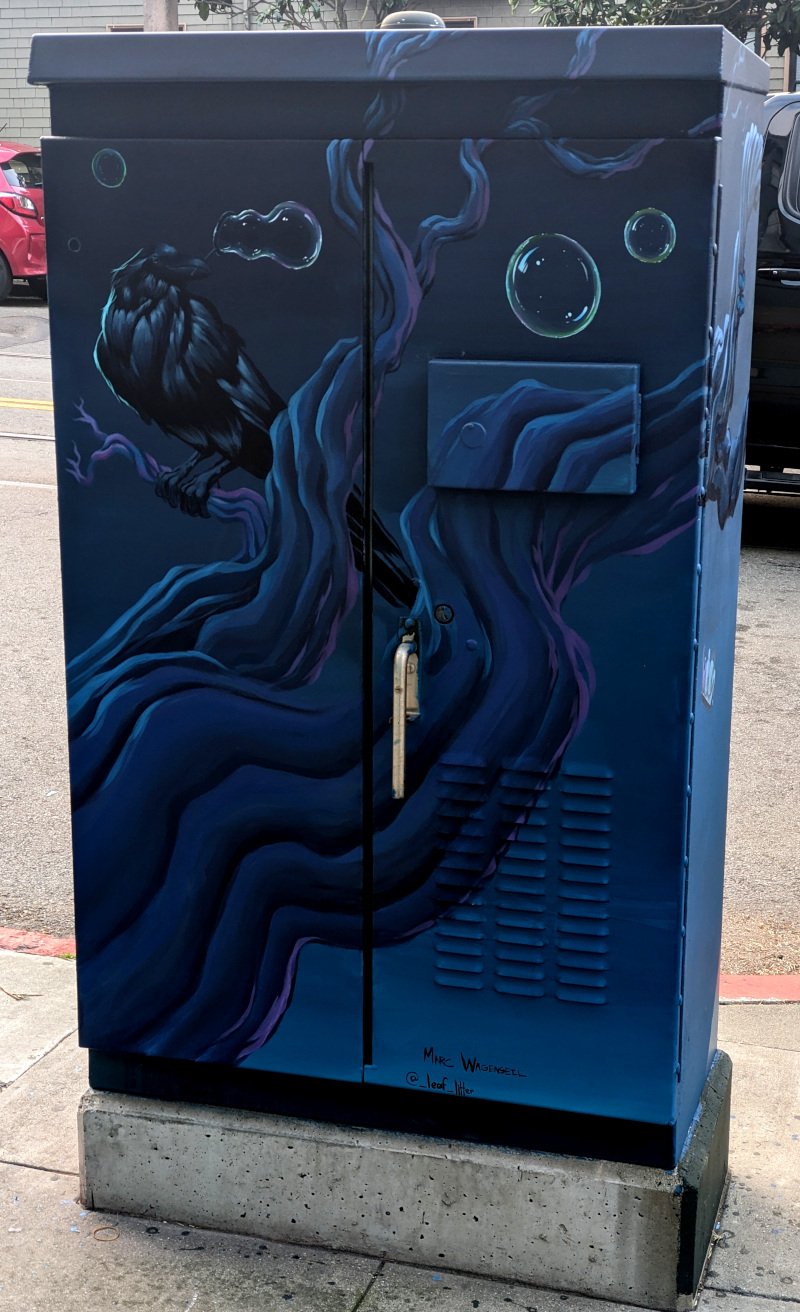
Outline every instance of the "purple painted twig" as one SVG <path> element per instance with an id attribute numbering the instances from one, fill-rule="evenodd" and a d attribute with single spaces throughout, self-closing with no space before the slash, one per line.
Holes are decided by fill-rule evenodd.
<path id="1" fill-rule="evenodd" d="M 81 401 L 75 406 L 78 412 L 76 421 L 87 425 L 97 445 L 84 464 L 77 442 L 73 444 L 73 453 L 65 461 L 67 471 L 82 487 L 92 486 L 97 466 L 118 454 L 133 464 L 139 477 L 154 486 L 160 476 L 171 472 L 171 466 L 160 465 L 150 453 L 141 451 L 129 438 L 120 433 L 105 434 Z M 229 491 L 213 489 L 208 499 L 207 506 L 211 516 L 218 519 L 237 521 L 241 529 L 243 541 L 239 557 L 243 559 L 253 559 L 264 546 L 267 529 L 266 504 L 263 497 L 250 489 L 239 488 Z"/>

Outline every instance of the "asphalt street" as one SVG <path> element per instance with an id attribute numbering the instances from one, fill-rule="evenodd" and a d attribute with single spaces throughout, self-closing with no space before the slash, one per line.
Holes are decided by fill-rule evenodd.
<path id="1" fill-rule="evenodd" d="M 54 455 L 46 308 L 20 287 L 0 310 L 0 582 L 0 677 L 4 704 L 0 732 L 0 924 L 67 936 L 72 930 L 69 822 Z M 728 973 L 787 973 L 800 971 L 800 740 L 797 729 L 800 712 L 800 497 L 746 496 L 734 700 L 725 913 L 722 970 Z"/>

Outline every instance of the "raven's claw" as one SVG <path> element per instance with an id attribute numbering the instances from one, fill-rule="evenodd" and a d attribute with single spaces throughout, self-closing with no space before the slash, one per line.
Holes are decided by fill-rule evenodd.
<path id="1" fill-rule="evenodd" d="M 160 474 L 155 485 L 156 493 L 170 505 L 193 517 L 211 517 L 207 504 L 212 491 L 222 477 L 233 468 L 233 463 L 223 457 L 216 457 L 210 466 L 201 472 L 195 472 L 199 457 L 195 456 L 193 460 L 184 465 Z"/>
<path id="2" fill-rule="evenodd" d="M 155 486 L 156 494 L 164 500 L 173 508 L 179 508 L 184 509 L 182 481 L 186 476 L 187 471 L 184 466 L 179 468 L 163 472 L 158 476 Z"/>

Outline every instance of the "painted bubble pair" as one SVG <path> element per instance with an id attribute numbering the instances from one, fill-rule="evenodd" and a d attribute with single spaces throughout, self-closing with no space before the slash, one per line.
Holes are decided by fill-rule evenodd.
<path id="1" fill-rule="evenodd" d="M 585 329 L 592 321 L 600 304 L 601 284 L 598 269 L 591 255 L 574 239 L 559 233 L 542 233 L 530 237 L 519 246 L 509 261 L 506 277 L 506 291 L 511 308 L 526 328 L 540 336 L 555 338 L 569 337 Z M 658 264 L 667 259 L 675 247 L 676 231 L 672 220 L 665 212 L 652 208 L 637 210 L 628 220 L 624 230 L 625 247 L 632 257 L 645 264 Z"/>

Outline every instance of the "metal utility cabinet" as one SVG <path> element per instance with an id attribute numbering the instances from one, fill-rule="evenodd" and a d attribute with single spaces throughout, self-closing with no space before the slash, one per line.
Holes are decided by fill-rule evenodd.
<path id="1" fill-rule="evenodd" d="M 30 78 L 50 86 L 53 136 L 43 142 L 69 698 L 81 1034 L 95 1087 L 397 1127 L 670 1167 L 679 1156 L 714 1057 L 731 691 L 764 66 L 720 28 L 36 36 Z"/>

